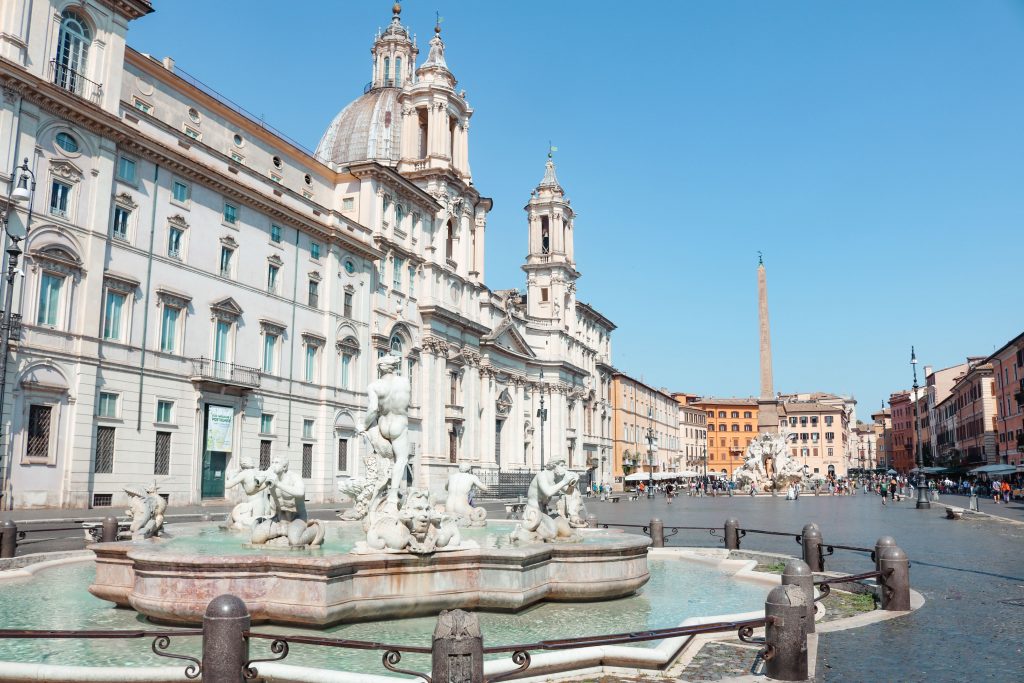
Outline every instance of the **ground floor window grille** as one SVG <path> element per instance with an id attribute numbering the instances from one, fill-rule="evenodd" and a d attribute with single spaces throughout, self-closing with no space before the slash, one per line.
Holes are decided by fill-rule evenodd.
<path id="1" fill-rule="evenodd" d="M 271 440 L 261 440 L 260 444 L 259 459 L 259 470 L 266 470 L 269 468 L 271 459 Z"/>
<path id="2" fill-rule="evenodd" d="M 112 504 L 112 494 L 93 494 L 93 507 L 110 507 Z"/>
<path id="3" fill-rule="evenodd" d="M 449 459 L 450 463 L 457 463 L 457 434 L 452 430 L 449 434 Z"/>
<path id="4" fill-rule="evenodd" d="M 312 444 L 303 444 L 302 461 L 302 479 L 312 479 L 313 459 Z"/>
<path id="5" fill-rule="evenodd" d="M 49 448 L 52 412 L 52 407 L 43 405 L 31 405 L 30 408 L 27 443 L 27 456 L 31 458 L 47 458 L 49 454 Z"/>
<path id="6" fill-rule="evenodd" d="M 170 432 L 156 432 L 154 471 L 154 475 L 169 475 L 170 448 Z"/>
<path id="7" fill-rule="evenodd" d="M 115 428 L 111 427 L 98 427 L 97 432 L 94 473 L 99 474 L 109 474 L 113 472 L 114 447 L 115 435 Z"/>
<path id="8" fill-rule="evenodd" d="M 348 472 L 348 439 L 338 439 L 338 472 Z"/>

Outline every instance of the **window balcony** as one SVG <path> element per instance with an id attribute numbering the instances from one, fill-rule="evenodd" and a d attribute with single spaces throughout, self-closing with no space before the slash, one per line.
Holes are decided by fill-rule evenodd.
<path id="1" fill-rule="evenodd" d="M 91 102 L 98 103 L 102 96 L 102 84 L 96 83 L 86 78 L 80 73 L 63 64 L 59 63 L 55 60 L 50 60 L 50 80 L 57 86 Z"/>
<path id="2" fill-rule="evenodd" d="M 448 404 L 445 407 L 445 420 L 449 422 L 460 422 L 464 421 L 464 409 L 462 405 Z"/>
<path id="3" fill-rule="evenodd" d="M 244 389 L 252 389 L 259 388 L 261 383 L 261 373 L 259 369 L 201 357 L 191 359 L 192 365 L 191 382 L 201 382 Z"/>

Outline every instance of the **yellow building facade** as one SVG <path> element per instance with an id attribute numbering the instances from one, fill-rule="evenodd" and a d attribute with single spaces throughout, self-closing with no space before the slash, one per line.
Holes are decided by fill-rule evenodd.
<path id="1" fill-rule="evenodd" d="M 666 391 L 652 387 L 617 370 L 612 376 L 613 435 L 614 441 L 614 490 L 623 490 L 626 476 L 635 472 L 670 473 L 680 470 L 680 453 L 678 413 L 678 402 Z M 655 447 L 652 451 L 647 435 L 653 435 Z"/>

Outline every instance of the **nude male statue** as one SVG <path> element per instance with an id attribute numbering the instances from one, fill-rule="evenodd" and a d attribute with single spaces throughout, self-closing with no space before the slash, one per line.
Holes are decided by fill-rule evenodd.
<path id="1" fill-rule="evenodd" d="M 535 476 L 529 487 L 527 495 L 527 507 L 536 508 L 546 514 L 550 500 L 552 497 L 578 482 L 578 476 L 574 473 L 568 473 L 565 461 L 558 460 L 551 463 L 543 470 Z"/>
<path id="2" fill-rule="evenodd" d="M 288 471 L 288 460 L 274 457 L 268 470 L 261 473 L 265 480 L 276 515 L 267 519 L 257 519 L 252 531 L 251 544 L 262 544 L 279 537 L 287 537 L 290 546 L 297 547 L 309 545 L 316 546 L 322 544 L 324 533 L 324 527 L 316 521 L 309 521 L 305 504 L 305 488 L 303 480 L 296 473 Z"/>
<path id="3" fill-rule="evenodd" d="M 381 456 L 394 459 L 387 500 L 390 507 L 397 507 L 400 489 L 405 481 L 405 473 L 409 460 L 408 411 L 411 398 L 411 388 L 408 379 L 396 373 L 401 364 L 401 357 L 395 354 L 388 354 L 378 359 L 378 368 L 383 372 L 382 376 L 368 386 L 368 408 L 357 433 L 366 435 L 376 453 Z"/>
<path id="4" fill-rule="evenodd" d="M 487 486 L 482 483 L 478 477 L 471 472 L 472 466 L 468 463 L 461 463 L 457 472 L 451 474 L 446 485 L 447 493 L 445 508 L 448 514 L 460 519 L 464 519 L 470 522 L 482 524 L 486 516 L 486 511 L 482 508 L 474 508 L 469 501 L 471 490 L 475 487 L 482 491 L 488 491 Z"/>
<path id="5" fill-rule="evenodd" d="M 271 517 L 274 513 L 267 488 L 267 481 L 263 478 L 262 473 L 256 470 L 255 462 L 248 456 L 242 456 L 239 464 L 240 470 L 225 481 L 225 488 L 231 488 L 239 484 L 247 496 L 248 500 L 235 506 L 229 515 L 231 520 L 238 528 L 249 528 L 257 519 Z"/>

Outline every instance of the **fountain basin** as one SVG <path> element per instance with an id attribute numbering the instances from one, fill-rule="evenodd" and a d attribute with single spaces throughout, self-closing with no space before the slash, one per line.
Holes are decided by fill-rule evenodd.
<path id="1" fill-rule="evenodd" d="M 647 547 L 651 541 L 645 536 L 583 529 L 585 542 L 480 548 L 437 553 L 430 556 L 384 553 L 367 554 L 271 551 L 199 555 L 155 542 L 123 542 L 92 545 L 96 558 L 96 579 L 88 589 L 95 596 L 135 610 L 158 622 L 174 624 L 199 624 L 209 602 L 218 595 L 229 592 L 245 600 L 255 623 L 268 622 L 317 627 L 356 621 L 403 618 L 436 614 L 443 609 L 517 611 L 542 600 L 565 601 L 592 601 L 630 596 L 648 581 Z"/>

